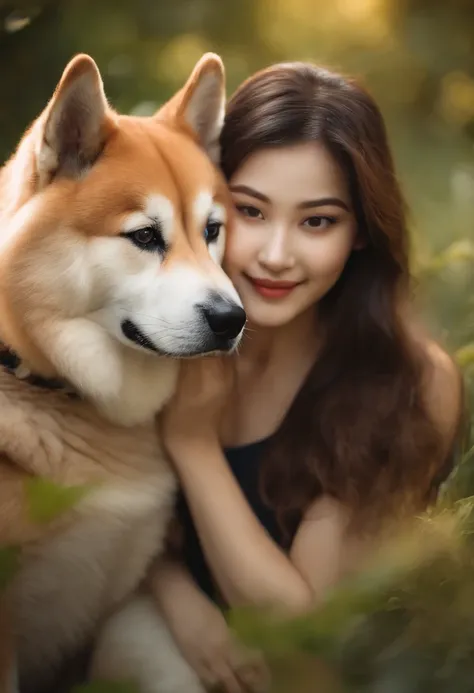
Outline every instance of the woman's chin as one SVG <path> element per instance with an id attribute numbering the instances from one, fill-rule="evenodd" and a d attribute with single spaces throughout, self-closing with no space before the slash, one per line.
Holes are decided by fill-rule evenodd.
<path id="1" fill-rule="evenodd" d="M 244 307 L 246 311 L 248 324 L 256 328 L 278 328 L 286 325 L 293 321 L 296 316 L 294 311 L 285 310 L 283 306 L 266 306 L 256 305 L 253 301 L 248 304 L 244 303 Z"/>

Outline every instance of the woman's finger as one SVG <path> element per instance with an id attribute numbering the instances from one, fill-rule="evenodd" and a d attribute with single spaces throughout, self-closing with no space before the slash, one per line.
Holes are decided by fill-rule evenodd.
<path id="1" fill-rule="evenodd" d="M 206 663 L 205 670 L 202 671 L 201 680 L 209 690 L 221 693 L 245 693 L 245 689 L 240 683 L 238 679 L 226 660 L 220 656 L 215 656 L 213 659 Z"/>
<path id="2" fill-rule="evenodd" d="M 265 693 L 269 690 L 271 681 L 270 672 L 262 655 L 258 652 L 245 649 L 237 648 L 232 653 L 232 660 L 229 664 L 236 673 L 238 678 L 246 690 L 252 693 Z"/>
<path id="3" fill-rule="evenodd" d="M 232 669 L 227 663 L 228 662 L 223 661 L 219 666 L 218 676 L 220 681 L 220 689 L 225 693 L 245 693 L 245 688 L 241 684 Z"/>

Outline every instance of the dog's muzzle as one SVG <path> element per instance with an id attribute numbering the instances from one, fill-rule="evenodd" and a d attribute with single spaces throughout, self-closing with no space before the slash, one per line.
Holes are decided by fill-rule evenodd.
<path id="1" fill-rule="evenodd" d="M 207 304 L 202 306 L 201 308 L 208 325 L 215 336 L 225 340 L 232 340 L 238 337 L 245 325 L 246 319 L 246 313 L 242 307 L 217 295 Z"/>
<path id="2" fill-rule="evenodd" d="M 157 347 L 153 343 L 139 328 L 135 323 L 128 319 L 122 321 L 121 326 L 122 332 L 127 339 L 143 348 L 151 351 L 158 352 Z"/>
<path id="3" fill-rule="evenodd" d="M 188 327 L 180 325 L 181 334 L 177 337 L 175 328 L 169 327 L 170 332 L 167 339 L 157 339 L 156 343 L 145 332 L 142 327 L 129 318 L 125 319 L 121 322 L 121 331 L 128 341 L 143 349 L 160 355 L 178 358 L 197 356 L 215 352 L 231 352 L 237 345 L 246 322 L 246 314 L 243 308 L 234 301 L 213 293 L 206 301 L 194 307 L 194 318 L 189 322 Z"/>

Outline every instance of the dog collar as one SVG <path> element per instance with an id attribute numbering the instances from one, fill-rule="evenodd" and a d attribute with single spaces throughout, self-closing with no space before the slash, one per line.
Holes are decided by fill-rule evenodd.
<path id="1" fill-rule="evenodd" d="M 68 382 L 58 379 L 48 379 L 33 373 L 28 369 L 17 354 L 16 354 L 6 346 L 0 343 L 0 366 L 4 371 L 33 386 L 49 390 L 62 391 L 70 397 L 76 398 L 80 396 Z"/>

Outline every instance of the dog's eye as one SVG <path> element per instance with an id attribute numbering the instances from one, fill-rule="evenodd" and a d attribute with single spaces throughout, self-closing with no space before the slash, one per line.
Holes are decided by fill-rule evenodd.
<path id="1" fill-rule="evenodd" d="M 221 222 L 209 219 L 207 223 L 204 233 L 204 237 L 207 243 L 210 243 L 216 241 L 219 235 L 222 226 Z"/>
<path id="2" fill-rule="evenodd" d="M 139 248 L 151 252 L 164 252 L 165 248 L 165 243 L 159 228 L 152 226 L 144 227 L 132 232 L 125 234 L 123 234 Z"/>
<path id="3" fill-rule="evenodd" d="M 147 245 L 153 241 L 155 236 L 154 229 L 149 227 L 147 228 L 140 229 L 134 233 L 134 237 L 137 242 L 143 245 Z"/>

